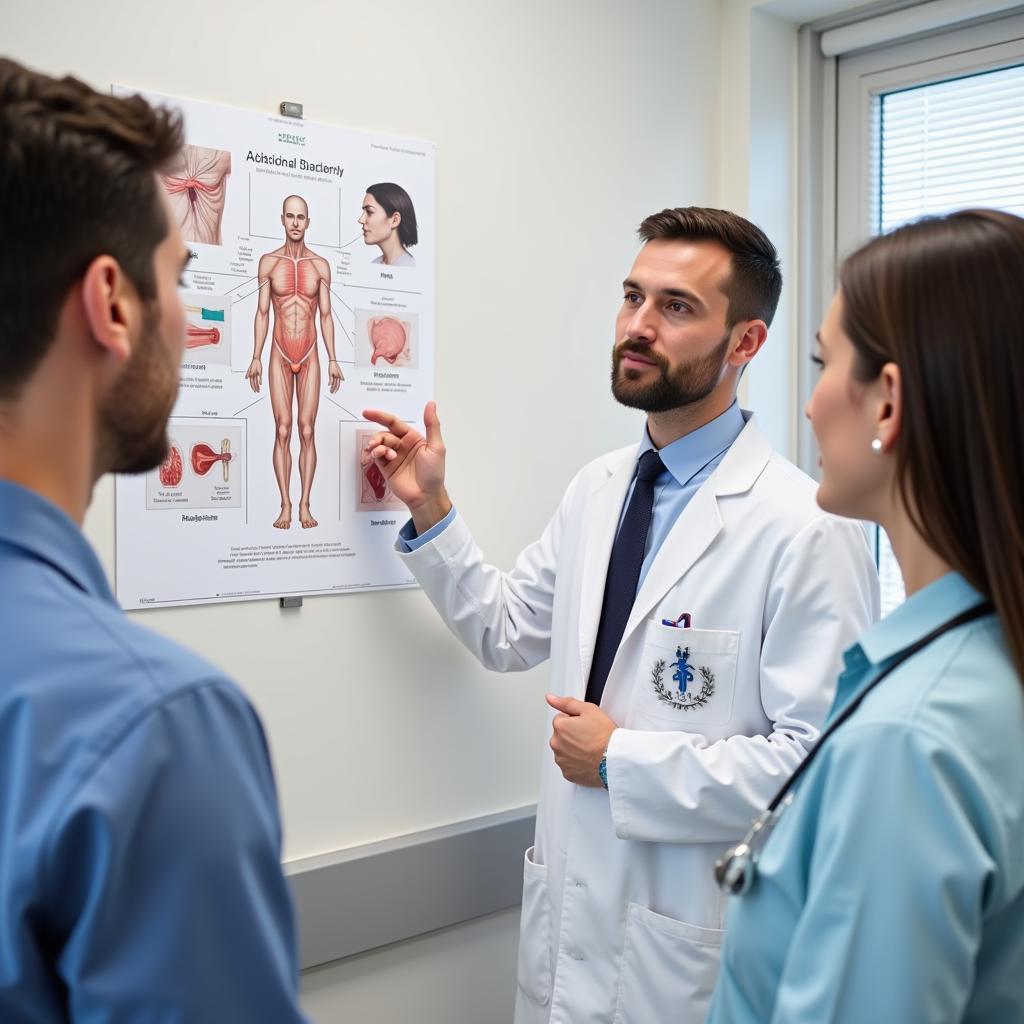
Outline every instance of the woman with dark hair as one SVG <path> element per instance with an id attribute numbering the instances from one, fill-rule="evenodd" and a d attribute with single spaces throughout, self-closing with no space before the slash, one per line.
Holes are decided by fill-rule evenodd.
<path id="1" fill-rule="evenodd" d="M 381 255 L 371 262 L 378 264 L 404 266 L 414 266 L 416 261 L 408 249 L 418 243 L 418 235 L 415 211 L 408 193 L 399 185 L 387 182 L 370 185 L 363 200 L 359 222 L 362 228 L 364 243 L 368 245 L 377 245 L 381 250 Z"/>
<path id="2" fill-rule="evenodd" d="M 821 449 L 820 505 L 830 512 L 881 523 L 890 538 L 906 583 L 907 600 L 847 651 L 835 702 L 818 745 L 745 839 L 718 862 L 717 877 L 731 900 L 720 980 L 708 1021 L 800 1024 L 969 1021 L 990 1024 L 1024 1019 L 1024 555 L 1024 221 L 1004 212 L 968 210 L 915 223 L 873 240 L 851 256 L 841 270 L 839 291 L 819 333 L 821 376 L 807 409 Z"/>

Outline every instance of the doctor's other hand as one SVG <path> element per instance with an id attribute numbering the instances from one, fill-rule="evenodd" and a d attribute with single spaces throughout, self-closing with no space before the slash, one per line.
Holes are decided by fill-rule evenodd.
<path id="1" fill-rule="evenodd" d="M 552 736 L 549 742 L 557 765 L 567 781 L 583 786 L 600 788 L 602 784 L 599 774 L 599 765 L 607 749 L 610 737 L 618 726 L 597 705 L 569 697 L 559 697 L 548 693 L 546 699 L 548 704 L 558 712 L 552 722 Z"/>
<path id="2" fill-rule="evenodd" d="M 452 506 L 444 487 L 445 465 L 445 450 L 435 403 L 430 401 L 424 409 L 425 437 L 392 413 L 379 410 L 364 410 L 363 417 L 386 428 L 372 436 L 360 453 L 360 463 L 364 470 L 374 462 L 387 481 L 393 494 L 409 508 L 417 533 L 422 534 L 447 516 Z"/>

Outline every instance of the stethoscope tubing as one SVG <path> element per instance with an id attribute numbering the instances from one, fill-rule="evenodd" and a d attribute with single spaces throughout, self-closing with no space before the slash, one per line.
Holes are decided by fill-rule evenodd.
<path id="1" fill-rule="evenodd" d="M 828 738 L 854 714 L 868 695 L 890 674 L 944 634 L 992 613 L 995 609 L 990 601 L 983 601 L 948 620 L 906 648 L 845 706 L 821 735 L 815 745 L 778 791 L 741 841 L 725 853 L 715 866 L 716 880 L 722 890 L 732 895 L 742 895 L 749 890 L 756 872 L 757 850 L 755 846 L 761 834 L 767 832 L 783 806 L 792 801 L 796 784 L 810 766 Z"/>

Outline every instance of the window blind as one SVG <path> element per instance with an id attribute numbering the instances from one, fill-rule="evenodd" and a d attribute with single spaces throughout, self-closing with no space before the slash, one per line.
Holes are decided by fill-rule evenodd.
<path id="1" fill-rule="evenodd" d="M 1024 64 L 882 94 L 873 111 L 869 157 L 875 163 L 873 206 L 873 230 L 883 233 L 916 218 L 966 207 L 995 207 L 1024 217 Z M 882 592 L 882 611 L 884 615 L 904 599 L 903 581 L 887 538 L 882 530 L 877 531 L 877 554 Z"/>
<path id="2" fill-rule="evenodd" d="M 994 207 L 1024 216 L 1024 64 L 891 93 L 880 97 L 880 157 L 877 230 L 884 232 L 925 214 L 941 213 L 968 206 Z"/>

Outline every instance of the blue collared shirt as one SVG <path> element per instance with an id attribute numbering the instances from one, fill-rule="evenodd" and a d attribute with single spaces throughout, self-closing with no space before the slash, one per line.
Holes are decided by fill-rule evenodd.
<path id="1" fill-rule="evenodd" d="M 989 616 L 940 637 L 881 681 L 847 722 L 824 742 L 763 849 L 753 889 L 730 902 L 721 974 L 708 1021 L 712 1024 L 858 1024 L 893 1021 L 909 1024 L 951 1021 L 997 1024 L 1024 1021 L 1024 695 L 996 617 Z M 847 651 L 830 720 L 908 646 L 982 599 L 960 576 L 951 573 L 916 593 Z"/>
<path id="2" fill-rule="evenodd" d="M 713 473 L 745 426 L 747 418 L 735 401 L 726 411 L 710 422 L 664 447 L 660 452 L 665 468 L 655 481 L 655 494 L 652 515 L 638 587 L 642 584 L 659 550 L 675 523 L 699 488 Z M 413 551 L 437 537 L 457 515 L 454 506 L 445 519 L 418 537 L 410 520 L 399 533 L 398 543 L 401 550 Z M 637 455 L 637 462 L 643 453 L 655 447 L 645 426 Z M 622 510 L 623 516 L 635 484 L 636 467 Z"/>
<path id="3" fill-rule="evenodd" d="M 147 1021 L 210 1021 L 299 1022 L 293 910 L 280 867 L 280 829 L 271 767 L 260 722 L 245 697 L 219 671 L 170 642 L 131 623 L 118 608 L 98 559 L 75 524 L 56 507 L 25 488 L 0 480 L 0 1022 L 71 1021 L 135 1024 Z"/>

